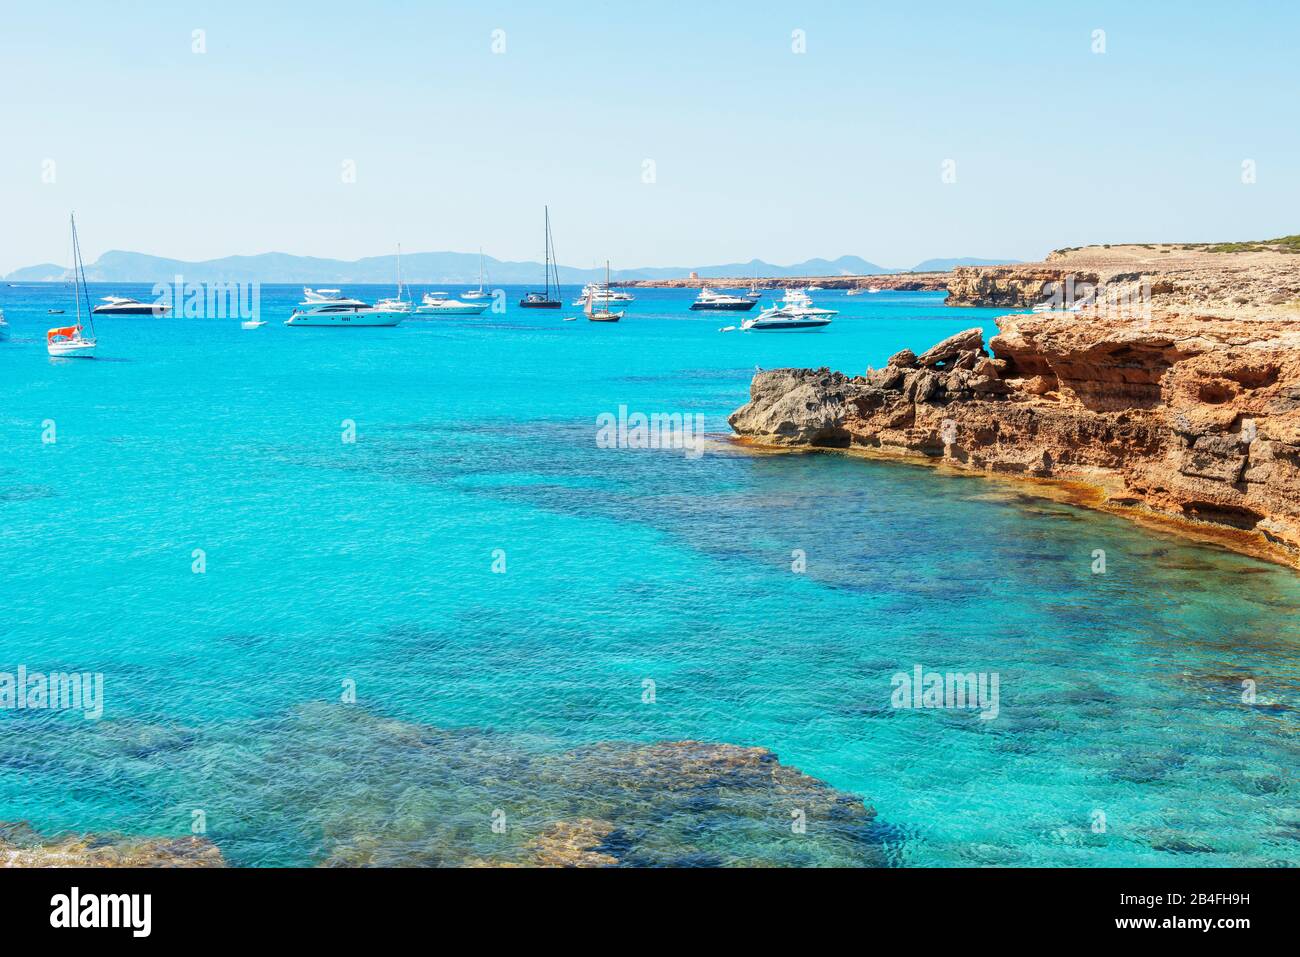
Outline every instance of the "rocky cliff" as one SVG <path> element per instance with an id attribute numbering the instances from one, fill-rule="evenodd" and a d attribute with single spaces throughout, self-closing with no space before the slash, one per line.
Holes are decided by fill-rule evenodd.
<path id="1" fill-rule="evenodd" d="M 1131 302 L 1139 299 L 1156 308 L 1191 308 L 1203 314 L 1230 316 L 1260 313 L 1300 298 L 1300 257 L 1276 247 L 1223 252 L 1224 247 L 1177 244 L 1134 244 L 1054 250 L 1043 262 L 999 266 L 955 268 L 947 277 L 948 305 L 1028 308 L 1058 295 L 1067 304 L 1091 297 L 1098 290 L 1100 300 Z"/>
<path id="2" fill-rule="evenodd" d="M 739 436 L 765 445 L 855 448 L 904 457 L 925 457 L 963 469 L 1088 483 L 1107 507 L 1140 508 L 1226 530 L 1247 550 L 1262 550 L 1300 565 L 1300 322 L 1283 317 L 1250 321 L 1173 311 L 1145 320 L 1059 313 L 1007 316 L 998 320 L 999 332 L 986 346 L 980 329 L 967 330 L 920 354 L 900 352 L 885 367 L 854 378 L 825 370 L 785 369 L 759 373 L 751 383 L 751 401 L 730 417 Z"/>

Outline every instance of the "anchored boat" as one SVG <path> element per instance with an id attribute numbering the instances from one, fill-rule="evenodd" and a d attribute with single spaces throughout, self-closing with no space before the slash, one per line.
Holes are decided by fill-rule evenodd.
<path id="1" fill-rule="evenodd" d="M 625 314 L 624 310 L 616 313 L 609 310 L 607 302 L 604 308 L 599 310 L 593 310 L 593 304 L 597 297 L 593 294 L 586 297 L 585 313 L 589 321 L 596 322 L 618 322 Z M 609 289 L 609 263 L 607 259 L 605 289 Z"/>
<path id="2" fill-rule="evenodd" d="M 805 290 L 787 290 L 785 296 L 780 303 L 764 311 L 757 316 L 743 321 L 740 328 L 744 331 L 775 331 L 808 329 L 822 327 L 830 324 L 837 311 L 815 307 Z"/>
<path id="3" fill-rule="evenodd" d="M 79 358 L 93 358 L 97 343 L 93 321 L 93 314 L 85 285 L 84 270 L 75 222 L 75 213 L 70 217 L 73 253 L 74 294 L 77 316 L 76 325 L 47 330 L 47 352 L 51 357 Z M 86 337 L 81 321 L 83 298 L 86 309 L 86 316 L 90 326 L 90 335 Z"/>
<path id="4" fill-rule="evenodd" d="M 756 300 L 745 297 L 716 292 L 704 286 L 691 306 L 691 310 L 738 311 L 748 311 L 755 306 Z"/>
<path id="5" fill-rule="evenodd" d="M 558 278 L 558 267 L 553 258 L 553 242 L 549 220 L 549 207 L 544 207 L 545 215 L 545 241 L 544 292 L 530 292 L 518 303 L 521 308 L 551 308 L 558 309 L 562 304 L 560 298 L 560 286 Z M 551 280 L 554 274 L 555 296 L 551 297 Z"/>
<path id="6" fill-rule="evenodd" d="M 311 289 L 305 287 L 303 300 L 284 323 L 289 326 L 376 327 L 397 326 L 402 320 L 406 313 L 370 305 L 360 300 L 345 297 L 338 289 Z"/>

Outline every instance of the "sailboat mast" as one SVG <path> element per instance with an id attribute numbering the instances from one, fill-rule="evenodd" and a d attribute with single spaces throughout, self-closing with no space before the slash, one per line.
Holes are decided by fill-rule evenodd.
<path id="1" fill-rule="evenodd" d="M 80 286 L 77 266 L 75 214 L 70 217 L 71 225 L 71 248 L 72 270 L 74 274 L 74 301 L 77 320 L 76 324 L 79 329 L 81 325 L 81 307 Z"/>
<path id="2" fill-rule="evenodd" d="M 75 222 L 75 212 L 70 217 L 73 244 L 74 262 L 74 283 L 80 288 L 73 291 L 82 294 L 77 297 L 77 323 L 79 330 L 81 326 L 81 296 L 85 297 L 86 312 L 93 339 L 96 335 L 93 320 L 93 312 L 91 308 L 84 273 L 84 269 Z"/>
<path id="3" fill-rule="evenodd" d="M 483 267 L 484 267 L 483 251 L 481 246 L 480 249 L 480 274 L 479 291 L 481 295 L 484 291 L 483 287 L 484 273 Z"/>
<path id="4" fill-rule="evenodd" d="M 397 297 L 400 301 L 402 295 L 402 291 L 401 254 L 401 244 L 399 243 L 397 247 Z"/>
<path id="5" fill-rule="evenodd" d="M 544 271 L 545 297 L 549 302 L 550 296 L 549 292 L 550 272 L 550 238 L 549 215 L 549 206 L 544 206 L 545 223 L 544 250 Z"/>

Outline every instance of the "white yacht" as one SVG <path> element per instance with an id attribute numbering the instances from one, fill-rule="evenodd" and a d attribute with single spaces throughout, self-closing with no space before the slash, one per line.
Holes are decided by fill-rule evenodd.
<path id="1" fill-rule="evenodd" d="M 461 297 L 465 300 L 480 300 L 492 298 L 492 293 L 484 288 L 484 259 L 482 249 L 480 247 L 480 265 L 479 284 L 477 289 L 463 292 Z"/>
<path id="2" fill-rule="evenodd" d="M 403 298 L 403 286 L 401 270 L 401 246 L 399 242 L 397 249 L 397 287 L 396 296 L 377 301 L 374 308 L 387 311 L 409 314 L 412 308 L 412 303 L 407 299 Z"/>
<path id="3" fill-rule="evenodd" d="M 445 292 L 430 292 L 423 295 L 422 302 L 416 311 L 423 314 L 446 315 L 479 315 L 489 307 L 489 303 L 468 303 L 451 297 Z"/>
<path id="4" fill-rule="evenodd" d="M 587 283 L 583 288 L 578 298 L 572 304 L 579 307 L 585 306 L 589 299 L 595 304 L 603 304 L 607 305 L 612 302 L 634 302 L 634 296 L 622 290 L 611 289 L 608 283 Z"/>
<path id="5" fill-rule="evenodd" d="M 291 326 L 312 326 L 377 327 L 398 325 L 404 317 L 404 313 L 390 309 L 371 306 L 360 300 L 345 297 L 338 289 L 316 289 L 304 288 L 304 299 L 283 324 Z"/>
<path id="6" fill-rule="evenodd" d="M 0 309 L 0 341 L 7 339 L 9 334 L 9 326 L 4 317 L 3 309 Z"/>
<path id="7" fill-rule="evenodd" d="M 740 328 L 744 331 L 770 331 L 818 328 L 829 324 L 838 311 L 819 308 L 814 306 L 806 290 L 787 290 L 784 298 L 777 304 L 763 311 L 758 316 L 742 321 Z"/>
<path id="8" fill-rule="evenodd" d="M 106 296 L 101 299 L 102 305 L 97 305 L 92 310 L 94 314 L 129 315 L 151 315 L 160 316 L 166 313 L 171 309 L 170 305 L 158 303 L 145 303 L 132 298 L 113 296 Z"/>
<path id="9" fill-rule="evenodd" d="M 716 292 L 707 287 L 702 287 L 696 299 L 691 305 L 690 310 L 747 311 L 755 306 L 756 300 L 743 296 L 739 296 Z"/>

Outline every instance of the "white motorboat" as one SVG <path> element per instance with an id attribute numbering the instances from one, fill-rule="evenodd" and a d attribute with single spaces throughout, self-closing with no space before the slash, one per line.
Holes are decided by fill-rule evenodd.
<path id="1" fill-rule="evenodd" d="M 9 326 L 4 317 L 3 310 L 0 310 L 0 341 L 7 339 L 9 335 Z"/>
<path id="2" fill-rule="evenodd" d="M 579 296 L 574 302 L 574 306 L 585 306 L 589 300 L 596 304 L 603 304 L 607 305 L 612 302 L 633 302 L 635 297 L 623 290 L 611 289 L 608 280 L 603 283 L 589 283 L 584 286 Z"/>
<path id="3" fill-rule="evenodd" d="M 422 314 L 447 315 L 479 315 L 488 308 L 488 303 L 469 303 L 449 297 L 446 292 L 431 292 L 425 294 L 422 299 L 422 303 L 416 311 Z"/>
<path id="4" fill-rule="evenodd" d="M 241 329 L 246 330 L 253 330 L 266 325 L 266 321 L 259 319 L 249 319 L 241 322 Z"/>
<path id="5" fill-rule="evenodd" d="M 881 287 L 876 286 L 868 287 L 867 292 L 871 294 L 876 294 L 882 291 Z"/>
<path id="6" fill-rule="evenodd" d="M 467 300 L 481 300 L 491 298 L 492 293 L 485 288 L 484 283 L 484 259 L 482 249 L 480 247 L 480 267 L 479 284 L 477 290 L 470 290 L 462 293 L 462 299 Z"/>
<path id="7" fill-rule="evenodd" d="M 113 296 L 106 296 L 101 299 L 102 305 L 96 305 L 92 311 L 96 314 L 123 315 L 148 315 L 161 316 L 165 314 L 171 309 L 170 305 L 159 303 L 145 303 L 132 298 Z"/>
<path id="8" fill-rule="evenodd" d="M 369 305 L 363 301 L 345 297 L 338 289 L 316 289 L 304 288 L 304 299 L 285 322 L 288 326 L 351 327 L 381 327 L 398 325 L 404 317 L 404 312 Z"/>
<path id="9" fill-rule="evenodd" d="M 716 292 L 707 287 L 702 287 L 696 299 L 691 306 L 691 310 L 746 311 L 751 309 L 756 305 L 756 300 L 745 297 Z"/>
<path id="10" fill-rule="evenodd" d="M 85 286 L 84 269 L 75 223 L 75 214 L 70 217 L 72 240 L 74 283 L 74 300 L 76 307 L 77 321 L 75 325 L 47 330 L 47 352 L 51 357 L 93 358 L 97 343 L 93 321 L 93 313 Z M 90 324 L 90 335 L 86 336 L 81 321 L 83 297 L 87 320 Z"/>
<path id="11" fill-rule="evenodd" d="M 807 329 L 823 327 L 829 324 L 838 311 L 815 307 L 805 290 L 787 290 L 783 299 L 777 304 L 763 311 L 757 316 L 743 321 L 740 328 L 744 331 L 773 331 Z"/>

